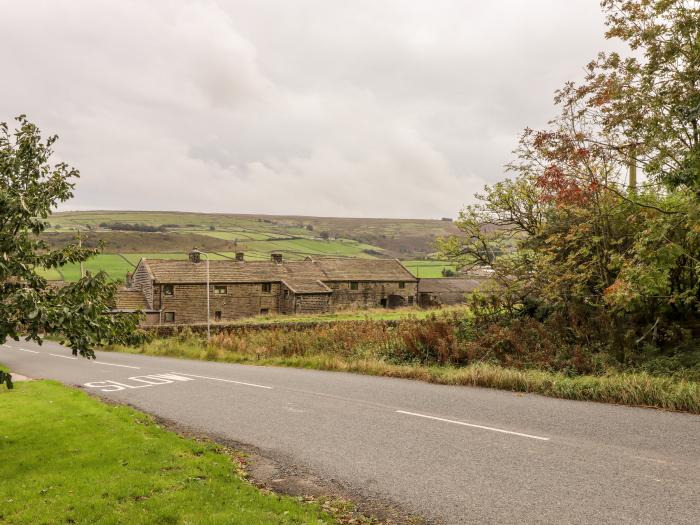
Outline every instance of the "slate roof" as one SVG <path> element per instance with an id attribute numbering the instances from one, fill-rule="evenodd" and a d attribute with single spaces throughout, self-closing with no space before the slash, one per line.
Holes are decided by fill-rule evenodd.
<path id="1" fill-rule="evenodd" d="M 483 280 L 479 280 L 459 278 L 421 278 L 419 282 L 418 289 L 418 293 L 468 293 L 473 291 L 483 284 Z"/>
<path id="2" fill-rule="evenodd" d="M 317 293 L 327 294 L 332 293 L 332 289 L 327 286 L 318 280 L 298 279 L 286 279 L 282 281 L 287 287 L 297 294 L 319 294 Z"/>
<path id="3" fill-rule="evenodd" d="M 333 281 L 398 281 L 415 282 L 416 278 L 397 260 L 381 259 L 321 258 L 301 261 L 284 261 L 280 263 L 269 261 L 252 261 L 214 260 L 210 261 L 210 283 L 233 283 L 286 282 L 293 288 L 295 286 L 309 290 L 326 291 L 327 287 L 321 283 Z M 188 260 L 169 260 L 141 259 L 156 283 L 185 284 L 206 283 L 206 262 L 193 263 Z"/>
<path id="4" fill-rule="evenodd" d="M 141 290 L 134 290 L 122 288 L 117 291 L 116 304 L 114 311 L 130 312 L 139 310 L 144 311 L 150 310 L 144 295 Z"/>

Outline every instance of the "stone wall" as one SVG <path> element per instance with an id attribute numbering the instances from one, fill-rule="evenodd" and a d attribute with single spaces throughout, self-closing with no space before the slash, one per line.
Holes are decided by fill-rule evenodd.
<path id="1" fill-rule="evenodd" d="M 330 294 L 304 294 L 302 295 L 297 295 L 295 301 L 295 313 L 306 314 L 325 313 L 329 311 L 329 304 Z"/>
<path id="2" fill-rule="evenodd" d="M 209 317 L 212 322 L 225 322 L 247 317 L 252 317 L 263 314 L 314 314 L 354 308 L 372 308 L 405 306 L 412 305 L 417 292 L 417 283 L 405 282 L 403 289 L 398 282 L 357 282 L 357 289 L 353 290 L 350 282 L 330 282 L 326 284 L 333 290 L 333 294 L 295 294 L 286 288 L 283 283 L 270 283 L 270 292 L 263 292 L 263 283 L 246 283 L 226 284 L 226 294 L 214 294 L 216 283 L 211 284 Z M 173 295 L 163 294 L 164 284 L 153 285 L 149 279 L 145 279 L 138 268 L 134 274 L 134 287 L 140 282 L 143 289 L 151 292 L 145 296 L 151 301 L 150 306 L 156 310 L 162 310 L 161 320 L 162 324 L 187 324 L 206 323 L 206 286 L 202 284 L 173 284 Z M 174 313 L 174 321 L 167 320 L 170 312 Z"/>
<path id="3" fill-rule="evenodd" d="M 413 282 L 405 282 L 403 289 L 398 282 L 357 282 L 357 290 L 352 290 L 350 282 L 328 282 L 326 283 L 333 291 L 330 306 L 331 310 L 341 310 L 351 308 L 375 308 L 385 306 L 390 306 L 390 297 L 394 296 L 394 300 L 398 300 L 405 305 L 409 305 L 409 297 L 415 297 L 417 290 L 417 284 Z M 401 306 L 398 304 L 391 304 L 391 306 Z M 382 305 L 382 300 L 387 301 Z"/>
<path id="4" fill-rule="evenodd" d="M 141 290 L 144 295 L 149 308 L 157 309 L 154 305 L 154 288 L 151 276 L 144 265 L 140 263 L 132 275 L 131 282 L 133 288 Z"/>
<path id="5" fill-rule="evenodd" d="M 224 322 L 230 320 L 259 315 L 265 311 L 270 314 L 279 313 L 280 283 L 271 283 L 271 292 L 263 292 L 262 283 L 238 283 L 225 285 L 227 294 L 215 294 L 213 283 L 210 291 L 210 319 Z M 166 312 L 173 312 L 175 316 L 174 324 L 189 324 L 206 322 L 206 286 L 201 284 L 173 284 L 173 295 L 163 295 L 162 290 L 162 284 L 157 286 L 158 307 L 163 309 L 162 322 L 166 323 Z M 216 315 L 217 311 L 222 313 L 219 320 Z"/>
<path id="6" fill-rule="evenodd" d="M 279 306 L 278 311 L 282 314 L 289 314 L 294 313 L 295 309 L 295 300 L 296 296 L 288 287 L 283 284 L 280 284 L 280 289 Z"/>

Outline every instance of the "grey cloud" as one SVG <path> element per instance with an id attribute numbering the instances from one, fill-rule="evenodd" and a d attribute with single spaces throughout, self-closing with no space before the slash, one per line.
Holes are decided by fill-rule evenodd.
<path id="1" fill-rule="evenodd" d="M 597 2 L 589 0 L 502 0 L 495 2 L 377 0 L 254 0 L 66 1 L 0 0 L 0 41 L 5 49 L 0 97 L 0 121 L 25 112 L 47 132 L 61 135 L 57 155 L 79 168 L 83 175 L 70 208 L 173 209 L 199 211 L 412 217 L 451 216 L 485 184 L 499 179 L 521 128 L 542 125 L 553 115 L 552 92 L 566 80 L 581 77 L 583 65 L 599 50 L 611 46 L 602 39 L 602 24 Z"/>

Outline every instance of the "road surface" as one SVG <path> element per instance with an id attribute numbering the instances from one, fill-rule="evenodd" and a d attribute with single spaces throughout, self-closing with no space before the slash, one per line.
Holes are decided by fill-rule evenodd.
<path id="1" fill-rule="evenodd" d="M 256 447 L 264 452 L 304 466 L 323 478 L 337 480 L 367 498 L 382 497 L 428 519 L 446 523 L 700 523 L 700 416 L 602 404 L 571 401 L 487 389 L 434 385 L 415 381 L 286 368 L 246 366 L 124 354 L 98 352 L 96 362 L 72 357 L 69 350 L 47 340 L 41 348 L 31 343 L 9 341 L 0 347 L 0 361 L 19 374 L 62 381 L 131 405 L 190 428 Z"/>

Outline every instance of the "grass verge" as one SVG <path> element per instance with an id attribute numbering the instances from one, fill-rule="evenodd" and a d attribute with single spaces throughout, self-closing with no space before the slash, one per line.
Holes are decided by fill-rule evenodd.
<path id="1" fill-rule="evenodd" d="M 117 347 L 109 350 L 131 353 L 246 364 L 281 366 L 356 373 L 419 380 L 438 384 L 487 387 L 519 392 L 535 393 L 558 398 L 601 402 L 700 413 L 700 383 L 675 378 L 654 376 L 643 372 L 639 373 L 625 372 L 599 376 L 586 375 L 570 376 L 560 373 L 538 370 L 521 370 L 485 363 L 477 363 L 462 367 L 446 366 L 429 366 L 414 364 L 394 364 L 378 357 L 344 357 L 329 353 L 318 352 L 308 355 L 275 356 L 237 352 L 205 343 L 197 339 L 180 340 L 175 337 L 153 341 L 138 348 L 128 347 Z"/>
<path id="2" fill-rule="evenodd" d="M 254 325 L 284 325 L 297 324 L 302 326 L 306 324 L 331 323 L 346 321 L 394 321 L 408 319 L 423 319 L 435 315 L 435 311 L 414 307 L 395 308 L 397 309 L 374 308 L 355 310 L 349 310 L 330 313 L 285 315 L 279 314 L 262 315 L 240 319 L 223 323 L 211 323 L 215 325 L 220 324 L 230 327 Z M 443 316 L 454 313 L 468 315 L 468 309 L 463 305 L 443 307 L 440 312 Z"/>
<path id="3" fill-rule="evenodd" d="M 0 522 L 18 524 L 52 523 L 229 524 L 308 524 L 335 523 L 334 518 L 321 510 L 318 504 L 301 503 L 296 499 L 260 491 L 242 478 L 241 467 L 213 443 L 185 439 L 156 425 L 149 416 L 127 407 L 107 405 L 81 392 L 50 381 L 16 383 L 14 391 L 0 390 L 0 456 L 3 460 L 3 481 L 0 486 Z"/>

